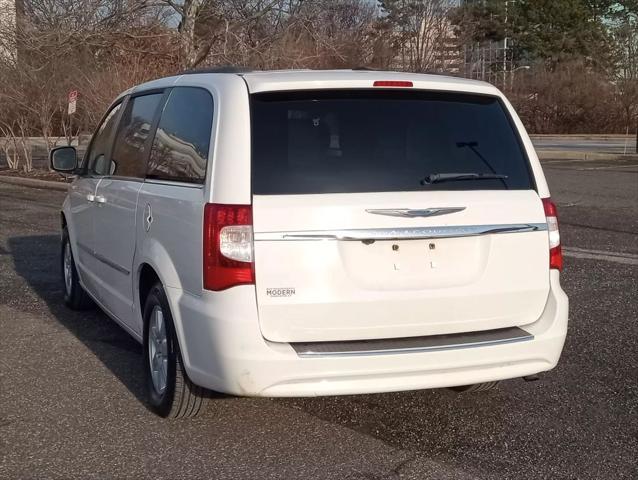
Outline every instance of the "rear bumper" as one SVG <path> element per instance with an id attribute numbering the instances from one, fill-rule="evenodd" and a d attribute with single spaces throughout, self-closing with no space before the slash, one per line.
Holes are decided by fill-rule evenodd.
<path id="1" fill-rule="evenodd" d="M 558 272 L 552 270 L 550 295 L 543 314 L 536 322 L 521 327 L 533 335 L 533 339 L 522 342 L 427 352 L 344 356 L 318 356 L 311 358 L 301 358 L 289 344 L 268 342 L 262 337 L 259 327 L 253 286 L 237 287 L 224 292 L 206 292 L 201 298 L 185 294 L 180 290 L 168 289 L 186 368 L 192 382 L 213 390 L 236 395 L 255 396 L 311 396 L 373 393 L 457 386 L 524 376 L 552 369 L 558 362 L 566 336 L 568 319 L 568 300 L 560 285 Z"/>

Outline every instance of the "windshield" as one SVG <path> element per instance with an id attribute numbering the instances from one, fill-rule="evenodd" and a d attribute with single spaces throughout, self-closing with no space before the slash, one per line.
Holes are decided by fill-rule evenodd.
<path id="1" fill-rule="evenodd" d="M 443 190 L 472 190 L 533 189 L 528 162 L 517 133 L 501 102 L 497 97 L 459 93 L 422 91 L 355 90 L 307 91 L 252 94 L 252 171 L 253 193 L 265 195 Z M 424 182 L 432 174 L 474 174 L 450 181 Z"/>

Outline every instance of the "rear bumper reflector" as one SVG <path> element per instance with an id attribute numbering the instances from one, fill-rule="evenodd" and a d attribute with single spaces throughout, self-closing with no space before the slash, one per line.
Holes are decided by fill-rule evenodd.
<path id="1" fill-rule="evenodd" d="M 505 328 L 476 332 L 414 337 L 368 340 L 318 342 L 305 342 L 291 343 L 292 347 L 300 357 L 351 356 L 374 355 L 413 353 L 491 346 L 533 340 L 534 336 L 528 332 L 518 327 Z"/>

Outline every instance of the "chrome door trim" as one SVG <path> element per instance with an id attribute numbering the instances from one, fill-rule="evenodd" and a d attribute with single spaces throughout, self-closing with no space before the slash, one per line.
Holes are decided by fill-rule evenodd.
<path id="1" fill-rule="evenodd" d="M 173 186 L 178 187 L 188 188 L 203 189 L 205 184 L 177 181 L 171 180 L 167 180 L 151 178 L 146 178 L 144 183 L 148 184 L 157 185 Z"/>
<path id="2" fill-rule="evenodd" d="M 445 215 L 462 211 L 466 209 L 466 207 L 441 207 L 443 208 L 433 207 L 435 208 L 411 209 L 366 209 L 365 211 L 372 214 L 397 217 L 410 218 L 429 217 Z"/>
<path id="3" fill-rule="evenodd" d="M 281 232 L 259 232 L 254 234 L 254 241 L 279 241 L 302 240 L 310 241 L 325 240 L 357 241 L 370 240 L 397 240 L 420 239 L 453 238 L 497 234 L 533 232 L 547 230 L 547 223 L 522 223 L 518 224 L 501 224 L 479 225 L 451 226 L 419 227 L 393 228 L 352 229 L 334 230 L 299 231 Z"/>
<path id="4" fill-rule="evenodd" d="M 129 270 L 109 260 L 82 243 L 78 242 L 78 247 L 92 256 L 102 263 L 128 276 L 131 272 Z"/>
<path id="5" fill-rule="evenodd" d="M 508 327 L 506 328 L 476 332 L 390 339 L 343 341 L 321 342 L 308 342 L 290 343 L 299 357 L 306 358 L 314 358 L 344 356 L 360 356 L 405 354 L 431 352 L 455 349 L 496 346 L 534 340 L 534 335 L 518 327 Z"/>

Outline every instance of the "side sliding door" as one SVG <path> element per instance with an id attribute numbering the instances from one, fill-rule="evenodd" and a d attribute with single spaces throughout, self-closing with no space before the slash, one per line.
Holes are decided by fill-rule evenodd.
<path id="1" fill-rule="evenodd" d="M 94 225 L 96 258 L 103 264 L 102 273 L 99 279 L 103 306 L 135 334 L 141 335 L 140 325 L 135 320 L 133 305 L 133 265 L 136 247 L 136 212 L 139 192 L 143 184 L 145 173 L 156 121 L 159 115 L 160 107 L 164 100 L 164 90 L 134 94 L 128 99 L 116 135 L 111 157 L 109 176 L 104 176 L 98 186 L 95 199 L 97 208 Z"/>

